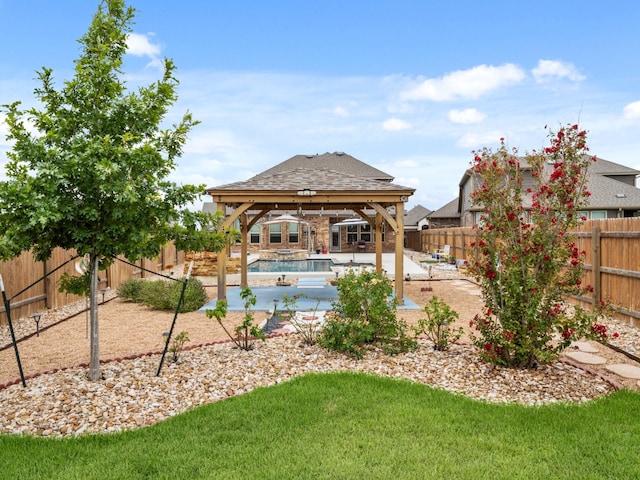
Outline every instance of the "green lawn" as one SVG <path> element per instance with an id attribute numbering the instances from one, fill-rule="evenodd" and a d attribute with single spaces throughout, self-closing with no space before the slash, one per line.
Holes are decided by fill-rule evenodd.
<path id="1" fill-rule="evenodd" d="M 418 384 L 361 374 L 311 374 L 277 386 L 259 389 L 251 393 L 200 408 L 146 429 L 118 434 L 64 439 L 0 436 L 0 477 L 10 479 L 172 478 L 259 479 L 526 479 L 619 479 L 640 477 L 640 394 L 621 390 L 601 400 L 581 405 L 557 405 L 533 408 L 514 405 L 496 405 L 475 401 Z"/>

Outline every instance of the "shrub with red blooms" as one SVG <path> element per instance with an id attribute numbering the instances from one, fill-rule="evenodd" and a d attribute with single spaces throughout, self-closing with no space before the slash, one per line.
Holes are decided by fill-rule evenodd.
<path id="1" fill-rule="evenodd" d="M 605 338 L 607 333 L 595 322 L 602 314 L 602 309 L 590 310 L 564 303 L 566 296 L 586 294 L 590 288 L 581 284 L 584 251 L 580 251 L 569 231 L 581 221 L 577 213 L 586 206 L 589 194 L 586 186 L 588 166 L 595 158 L 588 155 L 585 131 L 572 124 L 549 134 L 551 145 L 542 151 L 527 154 L 522 166 L 516 149 L 509 150 L 502 138 L 500 148 L 495 152 L 487 148 L 474 153 L 471 170 L 477 190 L 472 193 L 473 204 L 482 208 L 481 221 L 476 225 L 477 235 L 469 271 L 481 285 L 486 306 L 485 314 L 476 316 L 474 341 L 484 359 L 500 365 L 527 368 L 556 359 L 560 352 L 578 338 Z M 524 182 L 526 171 L 531 176 Z"/>

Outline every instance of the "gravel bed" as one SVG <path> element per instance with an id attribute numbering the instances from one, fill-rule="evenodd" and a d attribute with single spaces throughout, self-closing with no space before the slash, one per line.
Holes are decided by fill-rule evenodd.
<path id="1" fill-rule="evenodd" d="M 275 336 L 257 345 L 252 352 L 237 350 L 229 343 L 202 346 L 182 352 L 178 363 L 166 363 L 160 377 L 155 376 L 159 360 L 158 354 L 109 362 L 102 366 L 103 381 L 88 382 L 86 366 L 71 368 L 31 378 L 24 389 L 19 383 L 0 390 L 0 403 L 4 411 L 0 421 L 0 433 L 27 434 L 42 436 L 69 436 L 92 433 L 116 432 L 150 425 L 198 406 L 248 392 L 256 388 L 280 383 L 299 375 L 311 372 L 358 371 L 415 381 L 490 402 L 514 402 L 527 405 L 538 405 L 557 402 L 582 402 L 602 396 L 614 390 L 613 386 L 602 378 L 562 362 L 558 362 L 533 370 L 489 368 L 468 345 L 455 345 L 447 352 L 436 352 L 422 340 L 417 351 L 390 357 L 376 350 L 369 351 L 363 360 L 354 360 L 342 354 L 330 353 L 318 346 L 303 346 L 296 335 Z"/>
<path id="2" fill-rule="evenodd" d="M 165 363 L 161 377 L 155 376 L 160 356 L 156 354 L 110 361 L 102 365 L 103 382 L 88 382 L 88 366 L 72 367 L 28 378 L 27 389 L 17 384 L 0 389 L 0 404 L 4 408 L 0 420 L 0 433 L 64 436 L 127 430 L 147 426 L 200 405 L 248 392 L 257 387 L 278 384 L 304 372 L 361 371 L 416 381 L 489 402 L 513 402 L 528 405 L 538 405 L 556 402 L 581 402 L 600 397 L 614 390 L 616 386 L 597 374 L 601 369 L 584 370 L 562 361 L 533 370 L 493 368 L 480 360 L 473 346 L 456 344 L 447 352 L 435 352 L 426 341 L 420 340 L 420 348 L 415 352 L 389 357 L 373 349 L 358 362 L 341 354 L 329 353 L 317 346 L 301 346 L 297 335 L 271 337 L 251 352 L 236 350 L 232 344 L 219 342 L 213 345 L 191 348 L 181 354 L 179 363 Z M 616 319 L 607 319 L 609 333 L 617 332 L 620 336 L 608 338 L 611 344 L 640 357 L 640 329 Z M 453 290 L 448 281 L 466 278 L 456 271 L 439 264 L 431 269 L 432 283 L 412 282 L 405 287 L 420 291 L 424 285 L 433 286 L 441 295 Z M 83 300 L 56 310 L 44 312 L 39 325 L 42 330 L 84 310 L 87 304 Z M 31 317 L 14 320 L 14 328 L 18 339 L 33 335 L 37 327 Z M 12 345 L 7 326 L 0 328 L 0 347 Z M 117 296 L 114 290 L 104 294 L 107 302 Z M 133 350 L 143 352 L 155 347 Z"/>

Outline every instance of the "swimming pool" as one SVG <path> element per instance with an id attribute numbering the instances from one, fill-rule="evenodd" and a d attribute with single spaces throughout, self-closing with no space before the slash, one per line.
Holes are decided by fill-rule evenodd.
<path id="1" fill-rule="evenodd" d="M 250 273 L 302 272 L 332 272 L 330 267 L 334 264 L 331 259 L 308 259 L 306 260 L 258 260 L 248 265 L 247 270 Z"/>

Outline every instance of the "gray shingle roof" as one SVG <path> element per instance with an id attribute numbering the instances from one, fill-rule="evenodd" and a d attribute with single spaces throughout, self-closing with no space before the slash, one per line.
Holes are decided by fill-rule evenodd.
<path id="1" fill-rule="evenodd" d="M 611 177 L 632 177 L 640 175 L 640 171 L 597 157 L 597 161 L 589 163 L 589 173 L 587 181 L 587 189 L 591 192 L 587 209 L 591 210 L 634 209 L 640 209 L 640 189 Z M 467 169 L 460 182 L 460 187 L 467 181 L 471 171 Z M 530 169 L 528 164 L 523 157 L 519 159 L 522 169 Z M 530 197 L 526 197 L 523 201 L 526 207 L 530 207 L 531 201 Z M 553 167 L 549 165 L 545 165 L 548 174 L 552 171 Z M 477 210 L 479 207 L 472 207 L 471 210 Z"/>
<path id="2" fill-rule="evenodd" d="M 458 210 L 459 199 L 457 197 L 439 209 L 433 211 L 426 216 L 429 218 L 460 218 L 460 213 Z"/>
<path id="3" fill-rule="evenodd" d="M 425 218 L 431 211 L 421 205 L 418 205 L 408 211 L 406 217 L 405 215 L 404 224 L 406 226 L 417 226 L 419 221 Z"/>
<path id="4" fill-rule="evenodd" d="M 324 170 L 337 171 L 363 178 L 369 178 L 377 180 L 390 182 L 393 181 L 394 177 L 363 162 L 343 152 L 336 152 L 330 153 L 328 152 L 323 154 L 309 155 L 297 155 L 256 175 L 256 177 L 295 170 L 302 168 L 314 171 Z"/>
<path id="5" fill-rule="evenodd" d="M 287 170 L 268 173 L 264 172 L 245 181 L 240 181 L 211 188 L 207 190 L 228 190 L 275 191 L 296 191 L 308 188 L 318 192 L 327 191 L 396 191 L 400 190 L 413 192 L 415 189 L 382 181 L 338 171 L 326 169 L 317 170 L 309 167 L 299 167 L 292 170 Z"/>
<path id="6" fill-rule="evenodd" d="M 591 195 L 589 198 L 589 209 L 616 209 L 620 208 L 629 209 L 640 209 L 640 189 L 617 180 L 612 179 L 602 175 L 597 175 L 591 174 L 587 185 Z"/>

